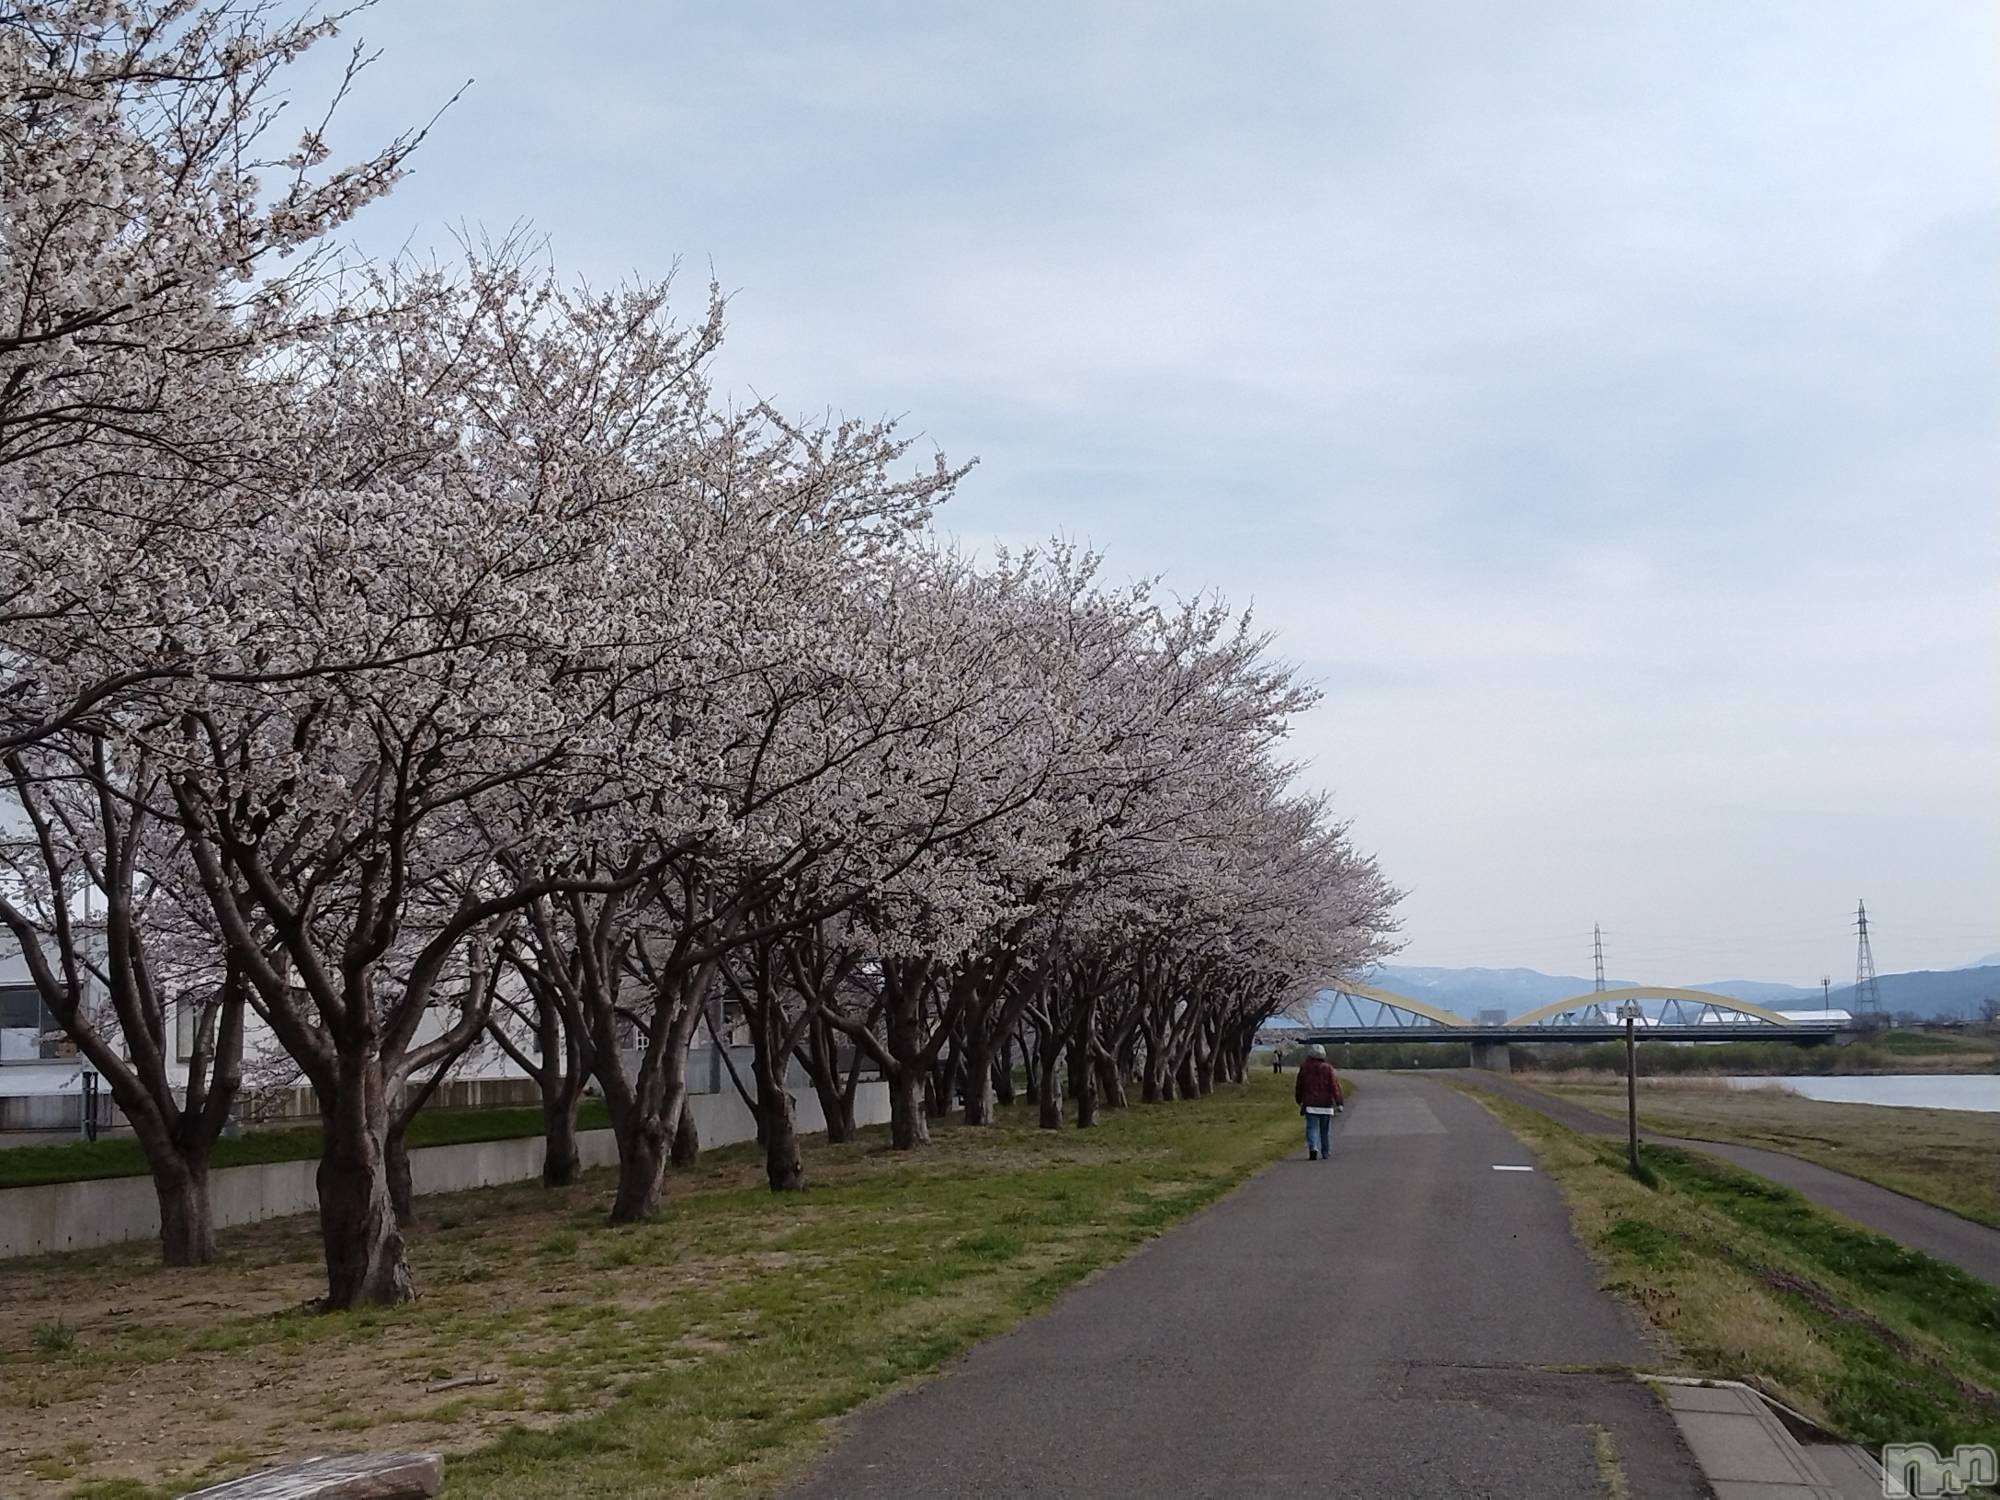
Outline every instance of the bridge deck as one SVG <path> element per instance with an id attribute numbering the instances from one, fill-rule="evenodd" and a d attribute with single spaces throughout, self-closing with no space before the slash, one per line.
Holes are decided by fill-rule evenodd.
<path id="1" fill-rule="evenodd" d="M 1619 1024 L 1534 1025 L 1518 1027 L 1502 1025 L 1450 1027 L 1412 1024 L 1363 1027 L 1302 1028 L 1286 1032 L 1286 1044 L 1389 1041 L 1480 1043 L 1507 1042 L 1536 1044 L 1583 1043 L 1623 1040 L 1626 1030 Z M 1753 1040 L 1816 1043 L 1854 1032 L 1855 1028 L 1838 1022 L 1811 1022 L 1782 1027 L 1760 1022 L 1644 1026 L 1637 1030 L 1640 1041 L 1698 1041 L 1711 1042 Z"/>

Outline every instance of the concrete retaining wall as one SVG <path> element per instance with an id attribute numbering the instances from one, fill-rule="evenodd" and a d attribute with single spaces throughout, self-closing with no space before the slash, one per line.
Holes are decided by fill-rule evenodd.
<path id="1" fill-rule="evenodd" d="M 157 1201 L 148 1176 L 0 1189 L 0 1259 L 152 1238 L 160 1231 Z M 540 1178 L 544 1144 L 540 1136 L 414 1149 L 410 1154 L 413 1187 L 420 1196 Z M 317 1212 L 314 1160 L 222 1168 L 210 1173 L 210 1191 L 217 1229 L 288 1215 Z M 755 1118 L 734 1090 L 690 1098 L 703 1148 L 754 1140 Z M 858 1126 L 881 1125 L 889 1119 L 888 1085 L 878 1081 L 859 1084 L 855 1113 Z M 581 1132 L 578 1151 L 586 1168 L 615 1164 L 615 1139 L 608 1129 Z M 799 1129 L 805 1133 L 822 1133 L 826 1124 L 816 1095 L 809 1090 L 795 1096 Z"/>

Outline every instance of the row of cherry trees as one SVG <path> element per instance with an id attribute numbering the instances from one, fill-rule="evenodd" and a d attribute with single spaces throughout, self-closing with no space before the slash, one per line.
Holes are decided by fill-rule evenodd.
<path id="1" fill-rule="evenodd" d="M 337 264 L 327 236 L 395 181 L 415 136 L 350 167 L 328 168 L 321 124 L 273 150 L 281 69 L 335 28 L 252 5 L 46 0 L 0 14 L 0 754 L 13 804 L 0 837 L 0 913 L 51 1013 L 104 1078 L 152 1167 L 169 1261 L 212 1258 L 207 1162 L 240 1088 L 249 1018 L 267 1027 L 321 1101 L 325 1143 L 318 1176 L 330 1306 L 407 1298 L 405 1126 L 458 1059 L 486 1036 L 510 1050 L 543 1091 L 549 1182 L 574 1177 L 579 1098 L 602 1093 L 619 1147 L 614 1219 L 654 1214 L 670 1159 L 690 1151 L 688 1049 L 726 998 L 753 1038 L 750 1080 L 776 1190 L 804 1181 L 787 1073 L 803 1062 L 837 1136 L 850 1131 L 860 1068 L 889 1080 L 895 1145 L 917 1148 L 944 1108 L 983 1124 L 1021 1066 L 1051 1127 L 1142 1096 L 1194 1095 L 1241 1074 L 1255 1029 L 1314 982 L 1382 952 L 1395 896 L 1279 754 L 1286 723 L 1313 695 L 1221 604 L 1103 582 L 1096 558 L 1063 545 L 977 564 L 934 540 L 929 523 L 963 472 L 914 455 L 891 425 L 793 418 L 718 398 L 705 373 L 722 331 L 720 299 L 678 321 L 665 284 L 571 291 L 513 246 L 476 247 L 453 269 Z"/>

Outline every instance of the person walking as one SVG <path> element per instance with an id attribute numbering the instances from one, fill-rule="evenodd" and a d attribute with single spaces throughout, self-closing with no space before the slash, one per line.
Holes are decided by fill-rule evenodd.
<path id="1" fill-rule="evenodd" d="M 1323 1045 L 1313 1044 L 1308 1049 L 1306 1058 L 1298 1067 L 1295 1084 L 1295 1099 L 1306 1122 L 1306 1136 L 1310 1161 L 1330 1158 L 1330 1137 L 1332 1117 L 1345 1109 L 1338 1075 L 1328 1062 Z"/>

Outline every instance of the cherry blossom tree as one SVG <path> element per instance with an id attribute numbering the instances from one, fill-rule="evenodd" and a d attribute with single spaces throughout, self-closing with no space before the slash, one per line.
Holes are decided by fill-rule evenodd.
<path id="1" fill-rule="evenodd" d="M 258 464 L 267 440 L 239 385 L 244 371 L 317 330 L 356 314 L 328 236 L 395 183 L 423 133 L 415 130 L 349 166 L 328 166 L 327 124 L 367 61 L 357 45 L 333 94 L 311 119 L 292 121 L 282 89 L 285 68 L 339 33 L 344 12 L 283 16 L 274 4 L 160 0 L 20 0 L 0 14 L 0 648 L 0 746 L 17 744 L 64 724 L 85 723 L 130 685 L 209 668 L 184 642 L 130 627 L 115 662 L 85 652 L 78 662 L 24 648 L 20 632 L 45 640 L 67 627 L 87 635 L 159 617 L 144 601 L 178 594 L 185 572 L 213 561 L 208 511 L 186 512 L 184 485 L 215 485 Z M 92 525 L 102 503 L 93 479 L 167 467 L 180 483 L 121 493 L 125 525 Z"/>
<path id="2" fill-rule="evenodd" d="M 720 297 L 682 324 L 662 284 L 570 290 L 514 244 L 474 249 L 463 268 L 337 266 L 326 236 L 395 181 L 417 136 L 330 171 L 318 123 L 287 154 L 258 144 L 280 127 L 274 80 L 341 17 L 282 20 L 260 2 L 25 0 L 0 21 L 0 752 L 24 821 L 0 838 L 0 910 L 52 1011 L 109 1080 L 154 1166 L 169 1259 L 213 1254 L 203 1186 L 208 1150 L 239 1085 L 246 1015 L 268 1026 L 321 1107 L 320 1211 L 330 1307 L 409 1297 L 407 1125 L 470 1046 L 491 1038 L 542 1090 L 548 1184 L 576 1180 L 578 1103 L 588 1080 L 604 1094 L 619 1152 L 615 1221 L 657 1213 L 668 1163 L 692 1151 L 688 1047 L 726 992 L 751 1030 L 753 1091 L 774 1191 L 806 1180 L 789 1079 L 796 1056 L 843 1134 L 864 1060 L 889 1083 L 892 1144 L 912 1150 L 960 1098 L 967 1125 L 991 1122 L 1020 1040 L 1044 1125 L 1059 1126 L 1064 1079 L 1083 1126 L 1127 1098 L 1196 1097 L 1240 1076 L 1256 1027 L 1317 984 L 1388 951 L 1396 894 L 1280 751 L 1289 722 L 1316 700 L 1261 634 L 1210 596 L 1174 602 L 1153 582 L 1107 587 L 1095 556 L 1062 544 L 976 566 L 928 532 L 966 471 L 918 455 L 894 424 L 816 419 L 718 401 L 704 372 L 723 331 Z M 166 1039 L 175 1002 L 196 1018 L 191 1066 L 177 1073 Z"/>
<path id="3" fill-rule="evenodd" d="M 214 944 L 212 929 L 187 902 L 187 861 L 172 816 L 159 813 L 165 795 L 157 766 L 145 751 L 65 729 L 7 752 L 4 767 L 20 825 L 0 833 L 0 915 L 48 1012 L 103 1080 L 145 1155 L 158 1198 L 163 1259 L 172 1266 L 208 1263 L 216 1252 L 208 1183 L 210 1152 L 231 1115 L 241 1078 L 246 1002 L 243 970 Z"/>

